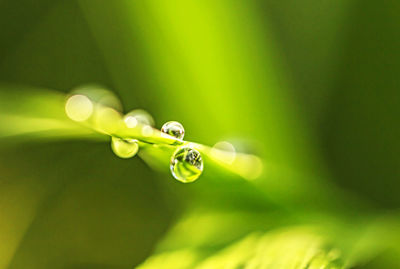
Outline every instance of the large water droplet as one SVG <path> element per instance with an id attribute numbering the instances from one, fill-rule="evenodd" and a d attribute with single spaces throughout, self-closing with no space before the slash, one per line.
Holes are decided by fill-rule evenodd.
<path id="1" fill-rule="evenodd" d="M 169 135 L 181 140 L 183 139 L 185 132 L 183 126 L 179 122 L 173 121 L 169 121 L 164 124 L 161 129 L 161 132 Z"/>
<path id="2" fill-rule="evenodd" d="M 131 158 L 138 152 L 139 146 L 136 139 L 123 139 L 115 137 L 112 137 L 111 146 L 114 153 L 121 158 Z"/>
<path id="3" fill-rule="evenodd" d="M 184 183 L 194 182 L 201 174 L 203 170 L 203 161 L 201 156 L 199 152 L 189 146 L 184 146 L 177 149 L 173 155 L 171 159 L 170 168 L 171 172 L 175 179 Z"/>

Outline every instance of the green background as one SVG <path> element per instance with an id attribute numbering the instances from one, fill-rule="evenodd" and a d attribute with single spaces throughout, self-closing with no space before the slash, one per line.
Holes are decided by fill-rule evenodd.
<path id="1" fill-rule="evenodd" d="M 205 168 L 204 175 L 195 183 L 188 185 L 178 183 L 167 173 L 150 169 L 140 158 L 125 160 L 116 158 L 108 143 L 84 140 L 36 142 L 34 138 L 21 140 L 3 139 L 0 145 L 0 268 L 131 268 L 140 263 L 155 250 L 158 242 L 187 211 L 199 216 L 208 211 L 220 217 L 197 222 L 187 234 L 175 235 L 175 244 L 197 246 L 201 240 L 204 253 L 215 252 L 253 231 L 268 231 L 274 227 L 310 223 L 324 226 L 330 222 L 346 223 L 346 232 L 365 227 L 360 219 L 381 216 L 397 217 L 400 204 L 400 73 L 400 1 L 320 1 L 314 0 L 290 1 L 254 0 L 182 1 L 36 0 L 0 0 L 0 82 L 67 92 L 79 85 L 92 82 L 101 84 L 112 90 L 120 97 L 126 111 L 141 107 L 152 114 L 159 129 L 167 120 L 178 120 L 186 129 L 185 139 L 211 145 L 221 140 L 232 141 L 239 149 L 260 155 L 266 164 L 276 168 L 254 185 L 220 171 Z M 399 268 L 398 251 L 373 251 L 357 268 Z M 399 230 L 387 228 L 394 238 L 400 238 Z M 207 232 L 225 225 L 216 235 Z M 344 232 L 333 237 L 346 238 Z M 304 176 L 292 176 L 298 172 Z"/>

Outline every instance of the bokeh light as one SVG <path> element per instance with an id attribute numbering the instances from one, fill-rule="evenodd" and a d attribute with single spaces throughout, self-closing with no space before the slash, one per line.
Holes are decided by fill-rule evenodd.
<path id="1" fill-rule="evenodd" d="M 230 143 L 226 141 L 220 141 L 215 144 L 211 150 L 210 155 L 214 158 L 220 161 L 228 164 L 232 164 L 234 161 L 236 157 L 236 150 L 234 146 Z"/>
<path id="2" fill-rule="evenodd" d="M 129 122 L 132 124 L 134 124 L 134 122 L 132 118 L 136 119 L 137 122 L 141 124 L 146 125 L 154 126 L 155 124 L 155 122 L 151 114 L 146 111 L 142 109 L 136 109 L 129 112 L 125 115 L 125 119 L 127 123 Z M 132 128 L 134 127 L 129 127 Z"/>
<path id="3" fill-rule="evenodd" d="M 65 110 L 68 117 L 75 121 L 80 122 L 84 121 L 90 118 L 93 112 L 93 104 L 87 96 L 76 94 L 78 95 L 73 95 L 70 97 L 68 99 L 65 106 Z"/>

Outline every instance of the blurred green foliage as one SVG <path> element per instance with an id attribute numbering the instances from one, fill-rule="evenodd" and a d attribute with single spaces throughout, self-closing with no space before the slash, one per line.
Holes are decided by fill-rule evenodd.
<path id="1" fill-rule="evenodd" d="M 400 136 L 399 51 L 400 3 L 396 1 L 294 1 L 229 0 L 210 1 L 46 0 L 0 0 L 0 82 L 4 83 L 0 92 L 0 268 L 131 268 L 140 264 L 142 268 L 400 268 L 399 176 Z M 140 158 L 122 160 L 113 155 L 109 144 L 90 133 L 81 133 L 73 139 L 40 139 L 31 132 L 35 122 L 21 124 L 6 116 L 11 110 L 27 117 L 63 117 L 60 107 L 54 107 L 45 99 L 34 99 L 35 93 L 48 89 L 66 93 L 76 86 L 94 82 L 114 90 L 121 100 L 125 109 L 144 108 L 154 116 L 157 128 L 170 119 L 184 124 L 188 140 L 211 145 L 220 140 L 234 141 L 238 147 L 260 155 L 266 163 L 263 176 L 252 183 L 205 163 L 204 175 L 190 186 L 178 183 L 167 173 L 150 169 Z M 17 129 L 26 135 L 15 137 L 11 136 Z M 21 94 L 21 89 L 31 91 L 33 95 Z M 63 128 L 58 134 L 61 138 L 66 132 Z"/>

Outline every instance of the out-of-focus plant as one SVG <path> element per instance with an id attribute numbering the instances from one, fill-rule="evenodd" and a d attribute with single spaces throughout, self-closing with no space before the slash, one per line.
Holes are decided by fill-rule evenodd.
<path id="1" fill-rule="evenodd" d="M 345 196 L 341 195 L 342 201 L 333 202 L 329 205 L 321 205 L 326 212 L 319 211 L 318 207 L 305 210 L 300 206 L 295 209 L 289 209 L 287 213 L 274 216 L 274 212 L 284 208 L 274 209 L 270 213 L 223 210 L 207 207 L 205 203 L 184 217 L 171 230 L 158 246 L 156 254 L 148 259 L 138 268 L 348 268 L 369 259 L 370 256 L 387 248 L 392 248 L 399 251 L 396 245 L 400 233 L 397 218 L 355 217 L 350 222 L 346 221 L 347 213 L 335 211 L 334 206 L 341 208 Z M 121 112 L 122 107 L 117 97 L 109 91 L 97 86 L 89 86 L 81 87 L 67 95 L 48 90 L 31 89 L 27 90 L 14 86 L 14 91 L 1 91 L 1 120 L 3 124 L 0 131 L 2 140 L 17 141 L 25 138 L 42 140 L 47 139 L 71 139 L 75 138 L 105 141 L 111 141 L 111 146 L 115 154 L 122 158 L 131 158 L 138 153 L 152 167 L 163 170 L 170 164 L 173 176 L 181 182 L 192 182 L 202 174 L 203 158 L 206 166 L 217 168 L 239 176 L 247 182 L 258 185 L 256 178 L 268 174 L 268 170 L 262 171 L 263 162 L 256 156 L 234 152 L 229 143 L 223 142 L 212 148 L 192 142 L 187 142 L 182 139 L 184 134 L 183 126 L 176 122 L 167 122 L 160 131 L 152 126 L 154 121 L 149 114 L 142 110 L 134 110 L 124 116 Z M 194 150 L 195 155 L 186 157 L 191 154 L 188 150 Z M 354 230 L 355 225 L 364 228 Z M 333 195 L 328 192 L 321 195 Z M 13 86 L 3 85 L 8 89 Z"/>

